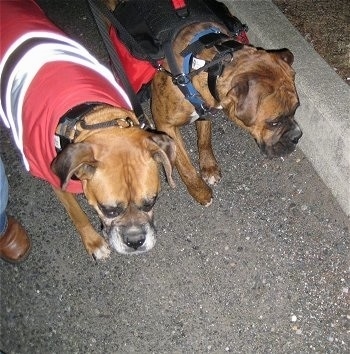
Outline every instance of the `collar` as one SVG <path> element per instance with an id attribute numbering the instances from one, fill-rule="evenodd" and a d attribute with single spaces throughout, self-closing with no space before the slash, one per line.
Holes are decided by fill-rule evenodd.
<path id="1" fill-rule="evenodd" d="M 90 103 L 84 103 L 74 107 L 64 114 L 61 118 L 57 126 L 54 138 L 55 138 L 55 146 L 57 153 L 61 151 L 69 144 L 74 142 L 74 141 L 79 135 L 83 130 L 91 130 L 110 127 L 117 126 L 121 128 L 125 128 L 135 126 L 139 124 L 137 121 L 135 121 L 129 117 L 123 118 L 117 118 L 109 121 L 92 124 L 87 123 L 85 119 L 88 114 L 93 111 L 96 106 L 100 105 L 102 103 L 92 102 Z"/>

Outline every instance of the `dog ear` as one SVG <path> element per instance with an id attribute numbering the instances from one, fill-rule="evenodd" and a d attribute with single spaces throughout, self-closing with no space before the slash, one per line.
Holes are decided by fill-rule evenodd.
<path id="1" fill-rule="evenodd" d="M 250 84 L 251 82 L 247 76 L 243 75 L 234 80 L 236 81 L 231 84 L 233 85 L 226 97 L 224 97 L 221 103 L 228 116 L 232 118 L 235 117 L 240 121 L 246 126 L 248 126 L 253 122 L 251 122 L 253 115 L 254 117 L 253 111 L 256 107 L 256 103 L 252 101 L 252 95 L 249 95 L 249 93 L 252 88 Z"/>
<path id="2" fill-rule="evenodd" d="M 94 158 L 93 151 L 90 144 L 84 143 L 78 143 L 74 144 L 69 144 L 53 161 L 51 167 L 52 171 L 60 178 L 61 184 L 62 189 L 65 190 L 70 179 L 74 175 L 81 180 L 90 179 L 94 173 L 96 169 L 96 162 Z"/>
<path id="3" fill-rule="evenodd" d="M 294 56 L 292 52 L 288 49 L 286 48 L 282 48 L 284 49 L 280 49 L 271 51 L 268 52 L 272 53 L 280 58 L 286 62 L 291 66 L 293 64 L 294 60 Z"/>
<path id="4" fill-rule="evenodd" d="M 169 185 L 173 188 L 175 187 L 175 183 L 172 178 L 172 172 L 176 157 L 176 146 L 172 138 L 170 138 L 166 133 L 155 132 L 151 134 L 150 140 L 152 141 L 151 154 L 155 161 L 162 163 L 164 168 Z"/>

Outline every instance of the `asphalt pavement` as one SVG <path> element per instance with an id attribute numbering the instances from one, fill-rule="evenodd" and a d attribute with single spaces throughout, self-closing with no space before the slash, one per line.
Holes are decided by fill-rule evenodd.
<path id="1" fill-rule="evenodd" d="M 284 159 L 265 160 L 250 136 L 218 113 L 214 118 L 213 145 L 224 176 L 214 191 L 215 199 L 208 209 L 195 203 L 188 194 L 178 175 L 174 173 L 176 188 L 171 190 L 163 176 L 161 194 L 155 208 L 155 219 L 158 232 L 157 244 L 151 252 L 140 256 L 124 256 L 113 252 L 110 259 L 96 263 L 86 253 L 74 227 L 48 185 L 26 173 L 8 132 L 0 126 L 1 155 L 5 164 L 10 183 L 9 212 L 21 221 L 31 236 L 33 243 L 32 253 L 26 261 L 18 266 L 0 262 L 0 296 L 1 323 L 0 349 L 7 353 L 223 353 L 345 353 L 350 351 L 350 298 L 349 219 L 330 189 L 317 174 L 306 153 L 299 149 Z M 85 45 L 104 62 L 107 58 L 84 1 L 39 0 L 51 18 L 68 33 Z M 192 125 L 182 129 L 193 160 L 196 156 L 195 131 Z M 99 228 L 98 218 L 80 197 L 95 226 Z"/>

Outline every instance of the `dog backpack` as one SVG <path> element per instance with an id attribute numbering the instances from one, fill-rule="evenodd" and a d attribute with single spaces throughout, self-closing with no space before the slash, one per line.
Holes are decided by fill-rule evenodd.
<path id="1" fill-rule="evenodd" d="M 135 92 L 141 92 L 142 88 L 148 85 L 157 71 L 157 67 L 165 57 L 164 47 L 166 43 L 172 42 L 176 36 L 184 27 L 197 22 L 216 22 L 226 27 L 237 41 L 244 43 L 249 43 L 246 35 L 247 27 L 240 22 L 237 18 L 231 15 L 227 7 L 222 3 L 215 0 L 192 0 L 188 1 L 178 0 L 127 0 L 119 3 L 113 13 L 123 29 L 111 27 L 109 32 L 111 40 L 122 63 L 127 76 Z"/>

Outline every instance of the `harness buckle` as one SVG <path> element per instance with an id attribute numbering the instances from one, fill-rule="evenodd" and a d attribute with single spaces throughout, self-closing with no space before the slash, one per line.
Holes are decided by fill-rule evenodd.
<path id="1" fill-rule="evenodd" d="M 191 82 L 189 76 L 183 73 L 181 73 L 177 75 L 172 77 L 172 80 L 175 85 L 181 86 L 185 86 Z"/>

